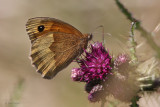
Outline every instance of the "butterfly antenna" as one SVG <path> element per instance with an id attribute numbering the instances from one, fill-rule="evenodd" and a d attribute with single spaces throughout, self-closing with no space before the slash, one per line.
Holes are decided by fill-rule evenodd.
<path id="1" fill-rule="evenodd" d="M 105 26 L 101 25 L 102 29 L 102 44 L 105 48 L 105 44 L 104 33 L 104 27 Z"/>
<path id="2" fill-rule="evenodd" d="M 102 28 L 102 45 L 105 46 L 105 42 L 104 35 L 104 27 L 105 26 L 101 25 L 97 27 L 96 26 L 95 30 L 99 28 Z"/>

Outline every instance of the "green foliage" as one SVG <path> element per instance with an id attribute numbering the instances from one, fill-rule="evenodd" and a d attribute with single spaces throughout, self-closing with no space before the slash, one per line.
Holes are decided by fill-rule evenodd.
<path id="1" fill-rule="evenodd" d="M 8 107 L 17 107 L 20 102 L 20 101 L 22 94 L 24 86 L 24 80 L 23 79 L 19 79 L 19 80 L 16 86 L 15 87 L 15 88 L 12 95 L 8 104 Z"/>
<path id="2" fill-rule="evenodd" d="M 134 96 L 131 102 L 133 103 L 129 106 L 132 107 L 139 107 L 139 104 L 138 106 L 137 101 L 141 98 L 139 96 L 135 96 L 135 98 Z"/>

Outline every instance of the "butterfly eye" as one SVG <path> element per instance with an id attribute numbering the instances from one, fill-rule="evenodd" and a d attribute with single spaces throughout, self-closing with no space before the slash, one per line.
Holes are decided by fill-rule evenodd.
<path id="1" fill-rule="evenodd" d="M 38 26 L 38 31 L 41 32 L 43 31 L 45 27 L 43 26 L 45 25 L 42 25 Z"/>

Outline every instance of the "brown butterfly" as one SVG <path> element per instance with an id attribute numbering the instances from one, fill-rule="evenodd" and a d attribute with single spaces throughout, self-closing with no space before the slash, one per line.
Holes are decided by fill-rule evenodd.
<path id="1" fill-rule="evenodd" d="M 88 42 L 91 38 L 91 34 L 83 34 L 78 30 L 71 25 L 64 22 L 60 20 L 54 18 L 44 17 L 37 17 L 29 19 L 26 25 L 26 30 L 28 34 L 31 41 L 32 46 L 31 47 L 31 55 L 32 63 L 36 68 L 38 72 L 42 74 L 42 78 L 43 77 L 47 79 L 51 79 L 60 71 L 66 67 L 75 59 L 80 55 L 83 53 L 83 48 L 84 50 L 87 46 Z"/>

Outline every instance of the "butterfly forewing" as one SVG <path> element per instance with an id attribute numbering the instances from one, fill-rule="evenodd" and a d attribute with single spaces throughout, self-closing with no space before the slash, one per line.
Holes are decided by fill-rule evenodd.
<path id="1" fill-rule="evenodd" d="M 41 73 L 44 78 L 50 79 L 54 77 L 57 73 L 66 67 L 78 56 L 82 53 L 84 48 L 86 48 L 88 42 L 88 38 L 87 36 L 82 34 L 82 33 L 72 26 L 62 21 L 52 18 L 38 18 L 40 17 L 36 18 L 29 19 L 26 25 L 26 29 L 30 38 L 32 44 L 31 49 L 31 55 L 32 63 L 36 68 L 39 73 Z"/>

